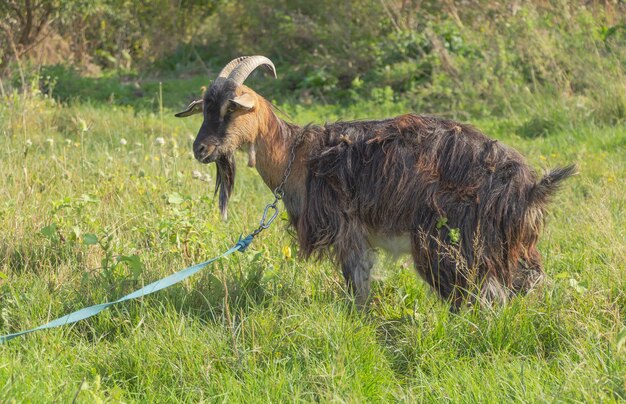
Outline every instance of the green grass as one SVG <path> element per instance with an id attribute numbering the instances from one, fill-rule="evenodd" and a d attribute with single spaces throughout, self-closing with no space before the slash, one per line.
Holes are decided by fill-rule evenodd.
<path id="1" fill-rule="evenodd" d="M 262 234 L 245 254 L 235 254 L 187 281 L 139 301 L 121 304 L 93 318 L 67 327 L 35 333 L 0 346 L 0 401 L 77 402 L 252 401 L 406 401 L 499 402 L 512 401 L 620 401 L 626 399 L 626 293 L 626 127 L 543 125 L 540 135 L 526 136 L 529 126 L 523 118 L 472 122 L 490 135 L 521 151 L 539 169 L 576 162 L 581 174 L 567 182 L 554 201 L 540 245 L 549 279 L 543 288 L 498 309 L 467 308 L 454 315 L 417 278 L 409 264 L 379 261 L 370 313 L 355 313 L 344 291 L 340 273 L 329 264 L 297 261 L 297 246 L 281 221 Z M 254 170 L 245 167 L 242 154 L 228 222 L 221 222 L 212 190 L 215 182 L 193 178 L 194 169 L 214 177 L 214 167 L 196 164 L 189 149 L 201 119 L 175 120 L 172 111 L 107 104 L 76 103 L 64 106 L 39 98 L 13 96 L 0 104 L 0 228 L 0 334 L 5 334 L 33 327 L 85 306 L 115 299 L 145 284 L 224 251 L 242 234 L 254 229 L 271 194 Z M 282 107 L 298 122 L 371 117 L 407 112 L 400 106 L 361 103 L 345 110 L 331 107 Z M 179 96 L 163 86 L 168 106 Z"/>

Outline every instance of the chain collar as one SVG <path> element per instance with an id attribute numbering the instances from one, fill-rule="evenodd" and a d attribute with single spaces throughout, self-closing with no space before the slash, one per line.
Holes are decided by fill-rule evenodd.
<path id="1" fill-rule="evenodd" d="M 265 208 L 258 228 L 251 233 L 252 237 L 254 237 L 266 229 L 270 227 L 271 223 L 276 219 L 279 213 L 278 202 L 284 198 L 285 193 L 284 186 L 291 173 L 292 165 L 295 160 L 296 154 L 296 150 L 302 142 L 304 138 L 304 131 L 303 129 L 293 143 L 290 150 L 290 155 L 287 166 L 284 172 L 282 180 L 278 186 L 272 191 L 274 196 L 274 201 L 266 206 Z"/>

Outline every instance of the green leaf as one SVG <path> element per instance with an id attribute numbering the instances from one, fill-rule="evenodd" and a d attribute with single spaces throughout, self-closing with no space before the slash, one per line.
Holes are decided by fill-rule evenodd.
<path id="1" fill-rule="evenodd" d="M 460 229 L 458 228 L 454 228 L 449 230 L 449 235 L 450 241 L 454 244 L 458 244 L 460 241 Z"/>
<path id="2" fill-rule="evenodd" d="M 169 204 L 172 204 L 177 205 L 183 203 L 184 201 L 183 197 L 179 194 L 175 192 L 167 195 L 167 200 Z"/>
<path id="3" fill-rule="evenodd" d="M 133 276 L 136 280 L 143 273 L 144 267 L 139 256 L 137 255 L 131 255 L 129 256 L 118 256 L 118 263 L 125 263 L 129 268 Z"/>
<path id="4" fill-rule="evenodd" d="M 440 217 L 437 222 L 436 227 L 438 230 L 447 225 L 448 221 L 449 220 L 445 217 Z"/>
<path id="5" fill-rule="evenodd" d="M 57 237 L 57 228 L 56 224 L 53 223 L 41 229 L 40 232 L 43 235 L 47 238 L 51 240 L 55 240 Z"/>
<path id="6" fill-rule="evenodd" d="M 578 293 L 583 294 L 587 289 L 584 285 L 584 284 L 579 283 L 576 279 L 572 278 L 570 278 L 569 281 L 569 286 L 573 289 Z"/>
<path id="7" fill-rule="evenodd" d="M 84 203 L 91 203 L 96 204 L 100 202 L 101 201 L 97 198 L 91 195 L 87 194 L 82 194 L 78 200 Z"/>
<path id="8" fill-rule="evenodd" d="M 0 272 L 0 279 L 7 279 L 8 277 L 7 275 L 2 272 Z"/>
<path id="9" fill-rule="evenodd" d="M 84 234 L 83 237 L 83 244 L 86 245 L 94 245 L 98 243 L 98 237 L 94 234 Z"/>

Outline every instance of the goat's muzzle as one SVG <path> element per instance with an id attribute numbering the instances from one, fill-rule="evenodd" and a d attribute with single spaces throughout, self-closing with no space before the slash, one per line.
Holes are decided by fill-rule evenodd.
<path id="1" fill-rule="evenodd" d="M 210 145 L 198 142 L 193 145 L 194 156 L 198 161 L 204 164 L 208 164 L 215 161 L 218 156 L 217 151 L 217 147 L 214 145 Z"/>

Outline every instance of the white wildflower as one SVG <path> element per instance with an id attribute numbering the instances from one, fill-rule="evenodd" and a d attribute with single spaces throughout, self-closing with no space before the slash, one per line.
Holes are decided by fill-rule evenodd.
<path id="1" fill-rule="evenodd" d="M 87 125 L 86 121 L 79 117 L 78 117 L 77 121 L 80 128 L 82 132 L 86 132 L 89 130 L 89 126 Z"/>
<path id="2" fill-rule="evenodd" d="M 27 139 L 25 142 L 26 147 L 31 147 L 33 144 L 31 140 L 32 139 Z"/>
<path id="3" fill-rule="evenodd" d="M 47 138 L 46 141 L 46 143 L 50 144 L 48 145 L 53 145 L 54 143 L 54 139 L 50 138 Z"/>
<path id="4" fill-rule="evenodd" d="M 193 170 L 192 174 L 192 178 L 202 181 L 206 182 L 210 182 L 211 180 L 211 176 L 207 173 L 204 174 L 197 170 Z"/>
<path id="5" fill-rule="evenodd" d="M 164 145 L 165 143 L 165 141 L 163 137 L 158 137 L 155 139 L 155 143 L 160 146 Z"/>
<path id="6" fill-rule="evenodd" d="M 127 140 L 123 138 L 121 138 L 120 141 L 120 145 L 124 146 L 127 145 Z"/>

